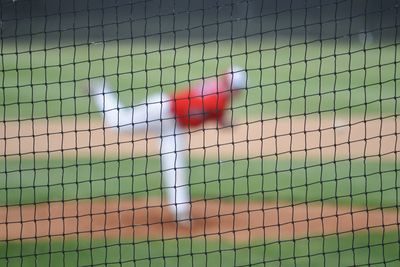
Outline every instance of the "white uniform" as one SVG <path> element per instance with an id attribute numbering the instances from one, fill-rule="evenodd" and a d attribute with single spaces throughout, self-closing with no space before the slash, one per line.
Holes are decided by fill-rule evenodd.
<path id="1" fill-rule="evenodd" d="M 166 193 L 166 198 L 167 204 L 176 217 L 177 221 L 183 221 L 189 219 L 190 211 L 190 198 L 188 182 L 188 143 L 185 135 L 186 131 L 179 126 L 170 110 L 171 103 L 166 95 L 160 94 L 153 95 L 147 99 L 146 103 L 131 107 L 125 107 L 117 100 L 116 93 L 112 92 L 104 82 L 92 83 L 90 93 L 98 109 L 103 111 L 103 113 L 107 127 L 118 127 L 123 132 L 140 131 L 151 132 L 161 137 L 161 156 L 162 178 Z"/>

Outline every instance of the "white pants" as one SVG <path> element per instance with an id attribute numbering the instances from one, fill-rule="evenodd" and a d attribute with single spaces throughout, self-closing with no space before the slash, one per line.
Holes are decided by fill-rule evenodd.
<path id="1" fill-rule="evenodd" d="M 171 102 L 167 96 L 160 93 L 150 96 L 145 103 L 131 107 L 124 107 L 117 99 L 116 94 L 111 91 L 104 82 L 96 84 L 92 84 L 91 95 L 94 102 L 99 109 L 103 111 L 104 118 L 107 126 L 112 127 L 119 128 L 121 132 L 142 131 L 148 131 L 161 137 L 161 146 L 160 150 L 161 156 L 162 178 L 166 193 L 165 200 L 178 221 L 189 219 L 190 211 L 190 199 L 188 181 L 188 148 L 187 133 L 177 123 L 170 111 Z"/>

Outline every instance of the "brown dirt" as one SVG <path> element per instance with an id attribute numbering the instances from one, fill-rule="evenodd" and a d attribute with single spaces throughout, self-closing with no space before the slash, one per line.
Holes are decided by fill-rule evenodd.
<path id="1" fill-rule="evenodd" d="M 217 130 L 214 125 L 209 125 L 203 130 L 193 131 L 188 137 L 190 144 L 190 151 L 197 156 L 215 157 L 218 155 L 224 158 L 269 157 L 281 156 L 331 158 L 352 158 L 366 156 L 384 157 L 393 159 L 395 154 L 400 151 L 400 117 L 394 116 L 383 118 L 370 118 L 365 121 L 360 118 L 354 118 L 350 121 L 346 118 L 337 118 L 316 115 L 258 121 L 238 122 L 234 127 Z M 13 122 L 0 122 L 0 155 L 31 156 L 33 152 L 38 156 L 60 156 L 64 154 L 71 156 L 84 155 L 103 155 L 108 156 L 155 155 L 159 154 L 160 148 L 157 136 L 138 134 L 122 134 L 118 135 L 115 129 L 104 129 L 100 120 L 94 120 L 90 122 L 86 120 L 44 120 Z"/>
<path id="2" fill-rule="evenodd" d="M 400 214 L 393 210 L 369 210 L 339 206 L 312 204 L 299 204 L 291 205 L 287 203 L 280 204 L 256 202 L 233 202 L 210 200 L 206 201 L 202 200 L 192 202 L 192 211 L 191 222 L 187 226 L 173 222 L 172 218 L 157 199 L 137 199 L 133 201 L 128 199 L 100 199 L 102 200 L 56 202 L 48 204 L 25 205 L 0 208 L 0 240 L 13 240 L 51 237 L 72 237 L 76 236 L 85 237 L 96 237 L 164 239 L 184 237 L 230 240 L 236 242 L 248 242 L 252 240 L 273 239 L 289 239 L 358 231 L 398 229 Z"/>

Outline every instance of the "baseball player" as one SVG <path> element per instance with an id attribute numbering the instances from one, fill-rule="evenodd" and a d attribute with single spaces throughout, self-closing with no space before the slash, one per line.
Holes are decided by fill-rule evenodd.
<path id="1" fill-rule="evenodd" d="M 202 81 L 191 87 L 171 94 L 159 93 L 150 96 L 144 103 L 130 107 L 125 107 L 117 100 L 116 93 L 110 90 L 105 82 L 90 82 L 89 93 L 98 109 L 102 111 L 107 126 L 118 128 L 123 132 L 151 131 L 161 137 L 161 148 L 160 146 L 162 175 L 163 184 L 166 190 L 166 202 L 178 222 L 187 221 L 190 215 L 190 198 L 188 182 L 188 161 L 189 145 L 185 135 L 191 129 L 201 127 L 206 122 L 211 120 L 223 122 L 226 111 L 229 107 L 232 97 L 236 96 L 239 90 L 246 87 L 247 73 L 243 70 L 233 66 L 225 74 Z"/>

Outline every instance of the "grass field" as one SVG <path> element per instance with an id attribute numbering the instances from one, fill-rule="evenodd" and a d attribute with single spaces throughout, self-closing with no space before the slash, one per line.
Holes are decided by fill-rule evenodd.
<path id="1" fill-rule="evenodd" d="M 395 161 L 381 162 L 374 160 L 359 159 L 322 163 L 316 161 L 304 163 L 300 161 L 278 160 L 266 160 L 262 161 L 258 159 L 233 161 L 221 163 L 210 160 L 204 162 L 197 160 L 191 161 L 191 190 L 193 198 L 221 198 L 231 199 L 250 198 L 254 200 L 309 202 L 327 201 L 372 208 L 381 207 L 395 207 L 399 204 L 400 194 L 397 189 L 400 185 L 398 178 L 400 171 Z M 120 161 L 116 159 L 110 159 L 102 160 L 98 159 L 80 158 L 78 162 L 72 159 L 45 161 L 47 160 L 6 160 L 2 159 L 1 164 L 3 171 L 0 175 L 0 201 L 2 205 L 30 204 L 42 202 L 107 197 L 128 196 L 144 197 L 153 196 L 160 197 L 162 189 L 158 156 L 149 159 L 143 158 L 128 159 Z"/>
<path id="2" fill-rule="evenodd" d="M 354 116 L 373 118 L 384 116 L 398 115 L 400 108 L 399 66 L 400 58 L 397 45 L 384 45 L 364 50 L 362 46 L 343 42 L 335 45 L 331 42 L 285 45 L 265 41 L 261 42 L 213 43 L 175 48 L 165 43 L 161 48 L 151 45 L 118 43 L 94 44 L 59 48 L 57 44 L 44 50 L 39 46 L 23 44 L 17 47 L 3 44 L 0 65 L 0 118 L 5 121 L 47 118 L 69 118 L 77 116 L 89 120 L 89 110 L 98 119 L 99 115 L 81 90 L 88 78 L 105 77 L 127 105 L 141 101 L 148 94 L 159 91 L 173 92 L 176 87 L 188 86 L 188 81 L 220 73 L 232 63 L 244 66 L 249 70 L 249 90 L 233 104 L 233 116 L 242 118 L 263 119 L 326 112 L 345 117 Z M 246 244 L 198 239 L 155 240 L 93 239 L 51 240 L 0 242 L 0 265 L 18 266 L 47 265 L 129 265 L 134 261 L 140 266 L 190 266 L 218 265 L 225 266 L 246 266 L 266 263 L 270 266 L 322 266 L 382 264 L 397 266 L 400 257 L 398 247 L 398 231 L 375 232 L 371 231 L 289 240 L 261 240 Z M 383 161 L 376 157 L 345 160 L 333 160 L 270 157 L 263 159 L 246 159 L 221 163 L 214 159 L 191 158 L 191 190 L 193 198 L 246 199 L 302 203 L 319 202 L 358 206 L 366 209 L 384 207 L 399 208 L 400 167 L 394 158 Z M 0 159 L 0 206 L 103 197 L 133 197 L 161 196 L 162 191 L 158 157 L 125 159 L 93 157 L 66 157 L 59 158 L 29 157 L 9 157 L 2 155 Z"/>
<path id="3" fill-rule="evenodd" d="M 400 55 L 397 46 L 388 44 L 382 47 L 371 47 L 364 49 L 358 43 L 350 45 L 342 41 L 335 45 L 331 42 L 287 45 L 283 44 L 274 49 L 274 43 L 265 41 L 261 44 L 255 42 L 211 43 L 205 45 L 181 46 L 175 49 L 170 44 L 160 47 L 141 44 L 112 43 L 59 47 L 50 47 L 46 50 L 32 47 L 33 52 L 29 53 L 29 47 L 5 45 L 1 48 L 3 54 L 0 64 L 0 77 L 1 81 L 0 100 L 2 117 L 8 120 L 84 115 L 96 110 L 89 107 L 89 99 L 83 95 L 82 87 L 86 85 L 88 77 L 93 78 L 106 76 L 109 83 L 120 92 L 120 96 L 127 105 L 141 101 L 148 94 L 162 90 L 166 92 L 173 92 L 176 88 L 188 86 L 188 81 L 221 74 L 231 63 L 248 68 L 249 90 L 233 105 L 236 116 L 253 116 L 267 118 L 278 116 L 310 114 L 320 112 L 335 112 L 340 115 L 360 115 L 393 114 L 400 108 L 397 99 L 399 93 L 398 80 L 400 73 L 398 64 Z"/>
<path id="4" fill-rule="evenodd" d="M 201 238 L 160 241 L 136 240 L 134 245 L 131 240 L 117 239 L 108 240 L 103 239 L 89 240 L 82 239 L 63 241 L 59 240 L 35 242 L 30 241 L 20 242 L 0 243 L 1 265 L 5 267 L 7 259 L 9 266 L 31 266 L 35 264 L 42 266 L 63 264 L 67 266 L 105 266 L 132 266 L 132 261 L 138 266 L 247 266 L 298 266 L 353 266 L 398 266 L 398 236 L 394 234 L 376 232 L 369 234 L 364 233 L 335 235 L 324 237 L 314 237 L 295 240 L 278 241 L 268 240 L 239 245 L 227 242 L 220 243 L 206 240 Z M 31 255 L 25 257 L 21 255 Z"/>

